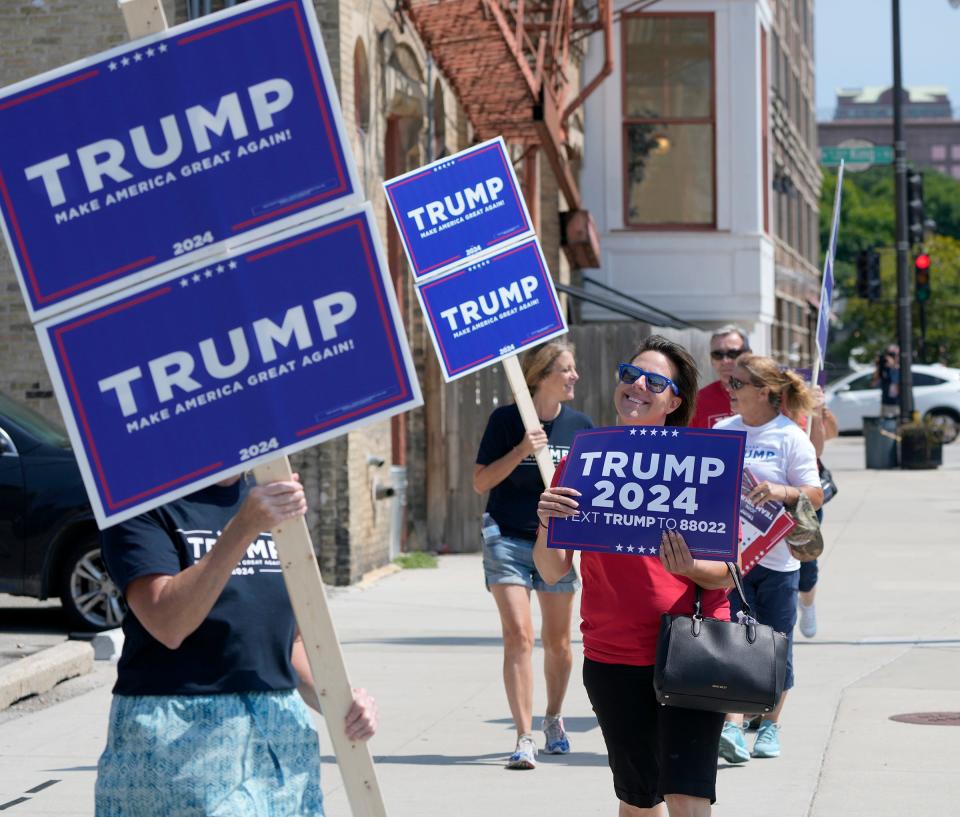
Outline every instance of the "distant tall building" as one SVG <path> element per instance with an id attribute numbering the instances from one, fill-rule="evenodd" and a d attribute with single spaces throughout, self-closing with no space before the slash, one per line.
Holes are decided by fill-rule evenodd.
<path id="1" fill-rule="evenodd" d="M 960 179 L 960 120 L 954 118 L 947 88 L 940 86 L 907 87 L 903 91 L 903 113 L 908 163 L 918 168 L 930 168 Z M 849 140 L 864 140 L 877 145 L 892 145 L 892 126 L 893 92 L 891 87 L 872 86 L 863 88 L 841 89 L 837 90 L 837 102 L 833 120 L 818 123 L 819 147 L 833 147 Z"/>

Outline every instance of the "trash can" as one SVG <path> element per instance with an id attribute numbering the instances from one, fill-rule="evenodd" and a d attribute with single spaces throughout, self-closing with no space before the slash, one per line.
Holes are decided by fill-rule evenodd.
<path id="1" fill-rule="evenodd" d="M 888 469 L 897 467 L 897 419 L 892 417 L 863 417 L 863 432 L 865 444 L 866 464 L 866 469 Z"/>

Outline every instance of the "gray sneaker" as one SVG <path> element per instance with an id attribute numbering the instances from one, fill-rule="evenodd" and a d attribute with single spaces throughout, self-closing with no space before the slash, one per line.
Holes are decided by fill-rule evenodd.
<path id="1" fill-rule="evenodd" d="M 524 734 L 519 737 L 517 743 L 515 752 L 510 756 L 506 765 L 506 769 L 516 769 L 521 770 L 534 769 L 536 765 L 537 748 L 535 743 L 531 734 Z"/>
<path id="2" fill-rule="evenodd" d="M 544 751 L 549 754 L 565 754 L 570 752 L 570 744 L 564 728 L 562 717 L 548 717 L 543 718 L 542 727 L 545 737 L 545 747 Z"/>

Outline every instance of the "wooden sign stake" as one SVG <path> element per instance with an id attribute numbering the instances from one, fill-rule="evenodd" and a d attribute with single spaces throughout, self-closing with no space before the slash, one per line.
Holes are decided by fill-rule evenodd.
<path id="1" fill-rule="evenodd" d="M 540 429 L 542 425 L 538 416 L 517 356 L 512 355 L 501 360 L 525 428 L 528 431 Z M 535 456 L 545 487 L 551 486 L 555 469 L 549 447 L 545 445 L 535 452 Z"/>
<path id="2" fill-rule="evenodd" d="M 273 530 L 272 534 L 280 559 L 285 583 L 304 645 L 317 693 L 354 817 L 387 817 L 368 742 L 351 742 L 345 732 L 345 718 L 354 698 L 343 656 L 330 613 L 323 584 L 306 521 L 301 517 Z M 118 0 L 131 40 L 166 30 L 167 24 L 160 0 Z M 292 474 L 288 458 L 284 456 L 254 468 L 254 475 L 260 483 L 289 479 Z"/>

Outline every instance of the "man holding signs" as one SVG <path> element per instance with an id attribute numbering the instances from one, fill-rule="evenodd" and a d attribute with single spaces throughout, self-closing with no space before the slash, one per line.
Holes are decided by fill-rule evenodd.
<path id="1" fill-rule="evenodd" d="M 658 528 L 653 543 L 657 558 L 627 553 L 583 553 L 581 565 L 583 587 L 581 609 L 584 650 L 584 683 L 605 739 L 621 816 L 638 814 L 666 800 L 670 815 L 708 815 L 715 798 L 716 760 L 723 714 L 659 706 L 653 688 L 653 671 L 661 614 L 691 612 L 697 584 L 703 589 L 703 616 L 725 618 L 730 612 L 723 588 L 730 586 L 725 563 L 694 558 L 679 525 L 672 530 Z M 696 364 L 685 349 L 661 336 L 650 336 L 619 369 L 620 379 L 613 396 L 619 424 L 659 433 L 687 425 L 693 413 L 698 384 Z M 547 547 L 547 524 L 584 515 L 579 491 L 555 485 L 542 493 L 537 512 L 541 523 L 534 553 L 537 568 L 547 581 L 557 582 L 572 566 L 572 551 Z M 739 484 L 739 473 L 733 473 L 734 485 Z"/>

